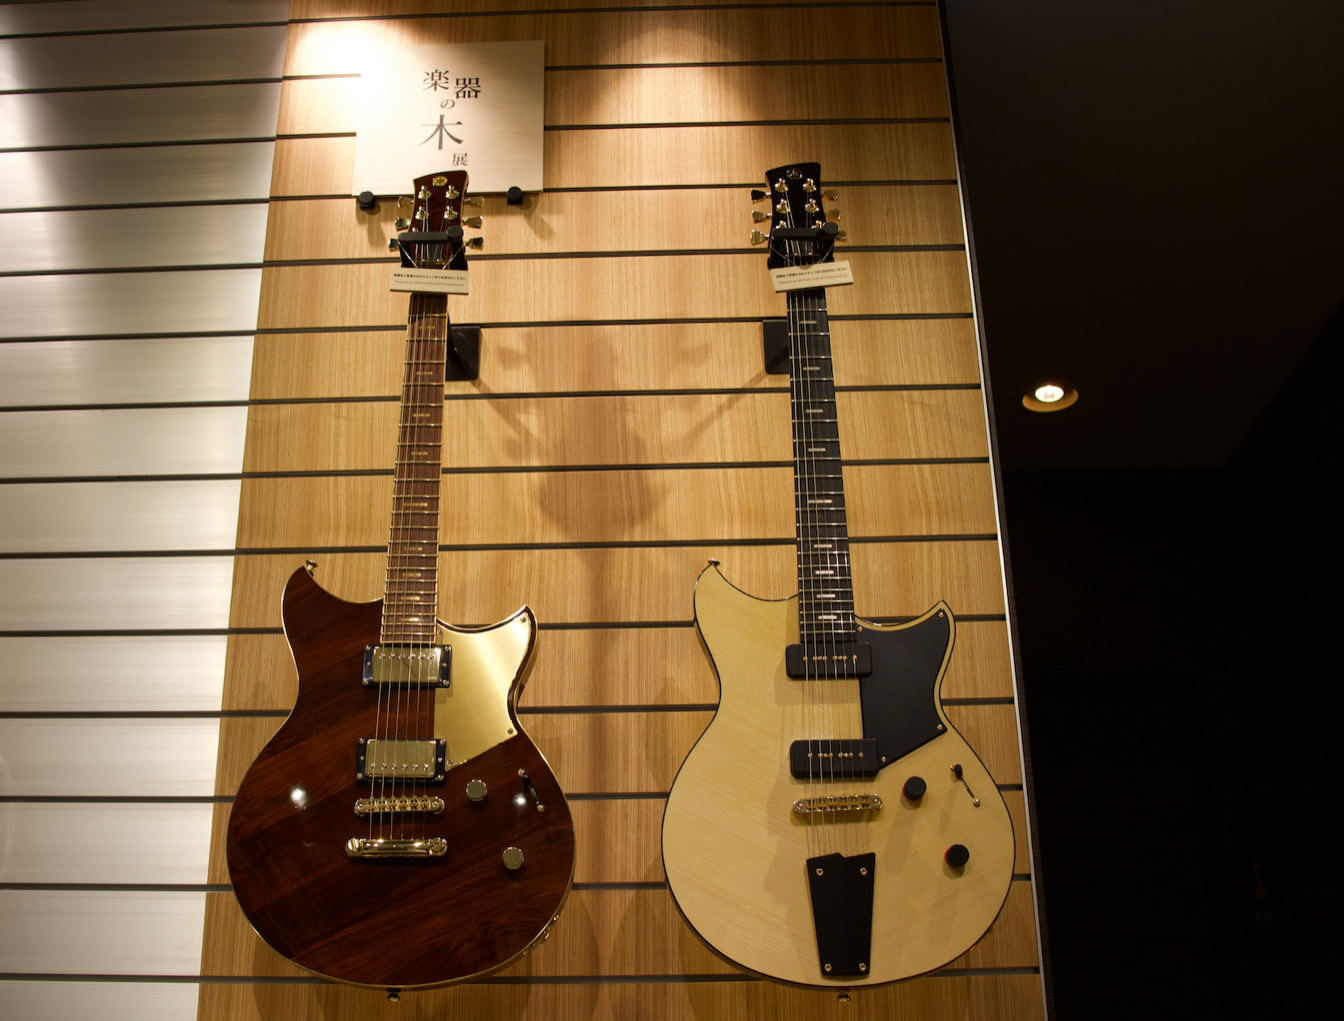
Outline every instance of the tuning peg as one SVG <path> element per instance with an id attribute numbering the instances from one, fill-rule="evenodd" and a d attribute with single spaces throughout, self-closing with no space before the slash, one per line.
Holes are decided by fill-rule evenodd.
<path id="1" fill-rule="evenodd" d="M 478 216 L 464 218 L 462 222 L 464 226 L 479 229 L 482 225 L 482 217 Z"/>
<path id="2" fill-rule="evenodd" d="M 829 220 L 838 220 L 841 215 L 839 209 L 826 209 L 826 215 Z"/>
<path id="3" fill-rule="evenodd" d="M 819 211 L 819 207 L 814 199 L 809 199 L 804 208 L 808 213 L 815 213 Z"/>
<path id="4" fill-rule="evenodd" d="M 456 188 L 450 185 L 447 189 L 445 195 L 448 200 L 455 200 L 460 194 Z"/>
<path id="5" fill-rule="evenodd" d="M 479 196 L 468 197 L 463 199 L 463 204 L 478 207 L 483 206 L 483 198 Z"/>
<path id="6" fill-rule="evenodd" d="M 484 239 L 480 236 L 467 239 L 464 243 L 465 247 L 471 248 L 479 250 L 484 248 Z"/>
<path id="7" fill-rule="evenodd" d="M 812 179 L 808 179 L 803 183 L 802 187 L 805 192 L 810 193 L 817 191 L 816 186 Z"/>
<path id="8" fill-rule="evenodd" d="M 766 240 L 766 235 L 757 230 L 752 230 L 750 236 L 750 240 L 751 244 L 756 245 L 762 243 Z"/>
<path id="9" fill-rule="evenodd" d="M 775 211 L 778 213 L 790 213 L 790 207 L 787 199 L 782 199 L 775 205 Z"/>
<path id="10" fill-rule="evenodd" d="M 823 191 L 822 196 L 824 200 L 838 200 L 838 192 L 834 190 L 826 190 L 828 191 Z"/>
<path id="11" fill-rule="evenodd" d="M 404 196 L 398 198 L 397 201 L 398 208 L 403 209 L 414 207 L 414 199 Z"/>
<path id="12" fill-rule="evenodd" d="M 397 238 L 393 237 L 388 239 L 388 247 L 389 251 L 399 251 L 399 242 Z"/>
<path id="13" fill-rule="evenodd" d="M 400 231 L 409 229 L 411 222 L 408 218 L 403 217 L 394 218 L 394 228 Z"/>
<path id="14" fill-rule="evenodd" d="M 770 214 L 757 210 L 752 210 L 752 216 L 753 222 L 761 222 L 771 220 Z"/>
<path id="15" fill-rule="evenodd" d="M 787 185 L 784 179 L 777 180 L 773 186 L 774 192 L 783 193 L 787 191 Z"/>
<path id="16" fill-rule="evenodd" d="M 752 189 L 750 193 L 752 203 L 758 203 L 764 201 L 768 198 L 768 192 L 760 189 Z"/>
<path id="17" fill-rule="evenodd" d="M 835 237 L 835 241 L 840 242 L 847 242 L 847 232 L 843 230 L 840 230 Z"/>
<path id="18" fill-rule="evenodd" d="M 431 198 L 431 191 L 426 187 L 422 187 L 416 197 L 422 200 L 427 200 Z"/>

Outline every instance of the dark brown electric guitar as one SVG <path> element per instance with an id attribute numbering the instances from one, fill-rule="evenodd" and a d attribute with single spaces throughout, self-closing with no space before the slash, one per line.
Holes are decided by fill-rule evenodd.
<path id="1" fill-rule="evenodd" d="M 253 763 L 238 791 L 228 829 L 227 856 L 234 891 L 249 921 L 268 944 L 300 967 L 337 981 L 390 988 L 437 986 L 482 976 L 503 967 L 546 936 L 569 890 L 573 867 L 573 827 L 567 803 L 548 764 L 520 726 L 515 707 L 533 651 L 537 623 L 528 608 L 483 629 L 451 627 L 436 619 L 444 373 L 451 337 L 445 293 L 411 293 L 384 599 L 369 603 L 346 602 L 317 586 L 310 568 L 296 570 L 284 588 L 282 620 L 299 675 L 299 694 L 291 715 Z M 467 174 L 461 172 L 420 177 L 399 244 L 408 271 L 466 271 L 463 219 Z"/>

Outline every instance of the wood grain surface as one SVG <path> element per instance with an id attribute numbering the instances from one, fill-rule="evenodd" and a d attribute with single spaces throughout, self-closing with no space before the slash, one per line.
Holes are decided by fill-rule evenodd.
<path id="1" fill-rule="evenodd" d="M 444 544 L 440 560 L 440 615 L 458 624 L 488 624 L 529 603 L 543 624 L 519 718 L 569 791 L 576 832 L 576 881 L 589 884 L 660 883 L 663 795 L 718 699 L 718 681 L 689 620 L 696 575 L 714 557 L 731 583 L 756 596 L 782 599 L 797 588 L 791 531 L 787 377 L 764 372 L 758 318 L 784 314 L 757 250 L 748 249 L 750 198 L 767 167 L 821 157 L 826 183 L 839 182 L 841 219 L 854 247 L 962 246 L 964 239 L 936 6 L 747 1 L 725 8 L 668 0 L 648 9 L 610 0 L 463 0 L 446 13 L 421 0 L 292 0 L 280 136 L 353 133 L 359 70 L 383 42 L 546 41 L 546 124 L 544 191 L 515 208 L 485 196 L 485 259 L 472 259 L 472 294 L 449 303 L 454 321 L 484 323 L 479 380 L 448 383 Z M 311 557 L 322 585 L 346 599 L 381 596 L 392 448 L 407 302 L 385 288 L 393 202 L 362 214 L 350 198 L 355 138 L 281 136 L 276 149 L 263 292 L 250 407 L 231 623 L 236 628 L 277 628 L 282 580 Z M 853 544 L 856 608 L 868 617 L 910 617 L 945 597 L 961 619 L 942 697 L 994 701 L 944 709 L 1003 785 L 1022 783 L 1001 563 L 995 539 L 929 541 L 930 536 L 996 533 L 978 349 L 965 251 L 850 251 L 857 283 L 829 294 L 838 387 L 977 387 L 839 393 L 838 407 L 853 536 L 917 538 Z M 296 973 L 259 944 L 226 894 L 209 894 L 203 974 L 274 976 L 281 984 L 203 983 L 202 1021 L 471 1016 L 487 1021 L 533 1017 L 691 1019 L 1016 1019 L 1042 1016 L 1029 882 L 1016 882 L 992 932 L 942 976 L 836 997 L 754 981 L 697 981 L 731 972 L 690 935 L 664 889 L 584 888 L 571 898 L 550 942 L 502 974 L 503 983 L 405 995 L 394 1005 L 376 991 L 283 983 Z M 294 703 L 295 671 L 282 633 L 235 633 L 229 638 L 223 707 L 282 712 Z M 216 788 L 226 797 L 281 718 L 225 717 Z M 1002 793 L 1019 838 L 1013 872 L 1029 873 L 1023 792 Z M 222 835 L 231 812 L 217 804 L 210 882 L 224 882 Z M 1023 974 L 965 973 L 962 968 L 1027 968 Z M 972 463 L 871 464 L 948 459 Z"/>
<path id="2" fill-rule="evenodd" d="M 453 396 L 523 395 L 531 393 L 586 393 L 616 391 L 769 388 L 788 389 L 788 375 L 767 374 L 763 360 L 761 327 L 756 322 L 673 324 L 494 327 L 482 331 L 480 379 L 448 382 L 446 391 Z M 309 399 L 327 397 L 396 396 L 400 389 L 405 337 L 399 329 L 370 332 L 258 334 L 255 341 L 251 394 L 253 400 Z M 838 386 L 978 385 L 980 379 L 973 320 L 960 318 L 927 320 L 831 320 L 834 367 Z"/>
<path id="3" fill-rule="evenodd" d="M 957 173 L 952 134 L 947 123 L 908 123 L 861 125 L 845 124 L 767 124 L 722 126 L 634 127 L 548 132 L 543 153 L 544 182 L 547 189 L 659 187 L 697 185 L 735 185 L 749 188 L 759 183 L 764 168 L 786 164 L 802 153 L 826 153 L 824 171 L 831 182 L 955 181 Z M 277 142 L 271 189 L 272 196 L 351 195 L 355 137 L 281 139 Z"/>
<path id="4" fill-rule="evenodd" d="M 449 401 L 443 414 L 446 469 L 620 465 L 693 465 L 709 463 L 791 462 L 787 392 L 722 394 L 601 395 Z M 395 402 L 260 404 L 249 409 L 244 472 L 383 470 L 391 466 L 396 434 Z M 849 391 L 837 394 L 841 450 L 848 460 L 983 458 L 988 452 L 980 390 Z"/>
<path id="5" fill-rule="evenodd" d="M 471 296 L 453 297 L 448 314 L 457 322 L 502 323 L 634 320 L 762 318 L 785 315 L 785 298 L 773 292 L 763 258 L 752 252 L 734 254 L 642 256 L 619 259 L 583 258 L 475 261 L 471 265 Z M 258 329 L 283 330 L 309 326 L 362 327 L 404 324 L 410 296 L 388 290 L 389 263 L 274 266 L 263 274 Z M 903 314 L 958 315 L 971 311 L 965 252 L 959 251 L 848 252 L 856 284 L 835 289 L 828 303 L 835 316 L 884 314 L 895 305 Z"/>
<path id="6" fill-rule="evenodd" d="M 284 69 L 285 77 L 357 72 L 366 52 L 382 46 L 529 40 L 545 41 L 547 66 L 744 62 L 767 60 L 810 61 L 940 57 L 941 49 L 936 8 L 919 6 L 792 7 L 771 9 L 721 8 L 528 13 L 479 17 L 415 18 L 298 23 L 290 25 Z"/>
<path id="7" fill-rule="evenodd" d="M 492 256 L 594 252 L 741 249 L 747 246 L 753 206 L 746 188 L 653 189 L 600 192 L 545 192 L 527 197 L 521 206 L 509 206 L 503 196 L 486 195 L 481 209 L 486 252 Z M 851 246 L 961 245 L 963 241 L 958 191 L 954 185 L 846 186 L 826 208 L 838 210 Z M 348 197 L 277 202 L 271 207 L 266 261 L 326 259 L 389 259 L 387 241 L 395 235 L 396 202 L 382 200 L 372 212 L 363 212 Z"/>
<path id="8" fill-rule="evenodd" d="M 765 119 L 827 120 L 842 103 L 856 119 L 931 119 L 948 117 L 943 65 L 937 62 L 912 64 L 854 64 L 771 66 L 662 67 L 556 70 L 546 72 L 544 122 L 548 126 L 591 126 L 739 122 Z M 359 77 L 287 79 L 282 86 L 278 134 L 289 135 L 352 132 L 358 128 Z M 770 105 L 762 110 L 758 96 L 770 96 Z"/>

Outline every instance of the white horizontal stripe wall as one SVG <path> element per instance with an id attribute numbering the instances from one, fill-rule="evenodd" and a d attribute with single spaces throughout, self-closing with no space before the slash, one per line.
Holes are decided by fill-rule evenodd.
<path id="1" fill-rule="evenodd" d="M 104 0 L 0 6 L 0 253 L 0 847 L 0 1014 L 9 1019 L 189 1020 L 195 1018 L 247 400 L 288 10 L 287 0 Z"/>

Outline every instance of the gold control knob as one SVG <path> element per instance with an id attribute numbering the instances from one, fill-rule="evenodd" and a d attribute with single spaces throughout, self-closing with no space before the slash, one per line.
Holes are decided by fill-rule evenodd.
<path id="1" fill-rule="evenodd" d="M 487 796 L 487 786 L 484 781 L 477 779 L 471 779 L 466 786 L 465 792 L 469 800 L 473 802 L 480 802 Z"/>
<path id="2" fill-rule="evenodd" d="M 516 870 L 522 866 L 524 862 L 524 855 L 522 850 L 515 846 L 510 846 L 505 848 L 502 854 L 502 859 L 504 866 L 510 870 Z"/>

